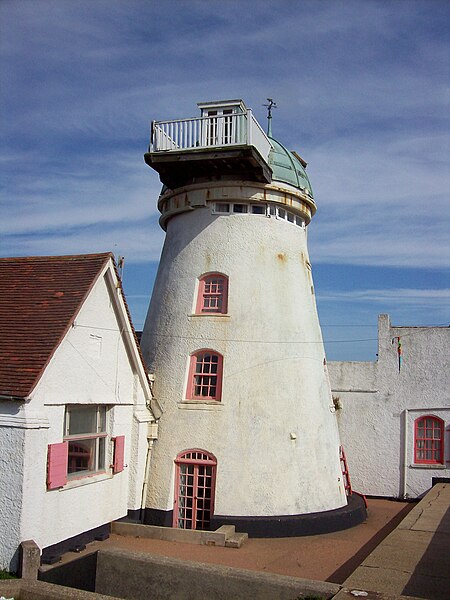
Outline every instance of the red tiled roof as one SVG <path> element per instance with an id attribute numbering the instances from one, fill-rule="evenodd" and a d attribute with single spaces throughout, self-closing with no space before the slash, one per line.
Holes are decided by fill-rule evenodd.
<path id="1" fill-rule="evenodd" d="M 114 256 L 110 253 L 67 256 L 0 258 L 0 396 L 8 396 L 24 398 L 29 395 L 78 312 L 83 302 L 107 261 Z"/>

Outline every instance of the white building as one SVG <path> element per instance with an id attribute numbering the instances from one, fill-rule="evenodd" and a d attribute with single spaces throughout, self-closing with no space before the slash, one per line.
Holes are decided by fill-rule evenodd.
<path id="1" fill-rule="evenodd" d="M 146 463 L 156 429 L 154 416 L 150 407 L 152 396 L 111 253 L 79 256 L 12 258 L 0 259 L 0 568 L 13 570 L 17 569 L 18 547 L 21 541 L 33 539 L 47 558 L 106 533 L 112 520 L 140 511 L 146 492 Z"/>
<path id="2" fill-rule="evenodd" d="M 337 411 L 340 434 L 345 448 L 353 487 L 364 494 L 400 498 L 418 498 L 432 486 L 433 478 L 448 478 L 450 463 L 450 327 L 392 327 L 388 315 L 379 315 L 378 358 L 376 362 L 332 362 L 328 363 L 333 395 L 340 407 Z"/>
<path id="3" fill-rule="evenodd" d="M 263 131 L 241 100 L 198 104 L 202 115 L 197 118 L 152 123 L 152 144 L 144 159 L 158 172 L 164 185 L 158 203 L 166 238 L 141 342 L 144 358 L 155 378 L 154 391 L 162 407 L 159 439 L 152 454 L 151 481 L 147 501 L 146 522 L 183 528 L 204 529 L 229 522 L 252 535 L 298 535 L 347 527 L 363 519 L 366 512 L 355 497 L 348 504 L 340 460 L 340 443 L 317 313 L 307 245 L 307 227 L 316 209 L 304 161 Z"/>

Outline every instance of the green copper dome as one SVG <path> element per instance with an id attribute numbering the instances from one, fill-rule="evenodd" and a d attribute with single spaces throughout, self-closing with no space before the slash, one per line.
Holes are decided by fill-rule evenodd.
<path id="1" fill-rule="evenodd" d="M 275 139 L 269 136 L 273 149 L 270 153 L 269 158 L 269 164 L 273 171 L 272 180 L 289 184 L 297 188 L 308 191 L 313 198 L 312 188 L 304 167 L 298 158 Z"/>

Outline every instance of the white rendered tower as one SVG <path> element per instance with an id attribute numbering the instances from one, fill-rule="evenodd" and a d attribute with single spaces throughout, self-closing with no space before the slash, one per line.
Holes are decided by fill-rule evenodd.
<path id="1" fill-rule="evenodd" d="M 307 248 L 307 227 L 316 209 L 303 160 L 266 134 L 241 100 L 200 103 L 201 117 L 152 123 L 152 142 L 144 160 L 159 173 L 164 186 L 159 199 L 160 223 L 167 233 L 141 343 L 149 371 L 155 375 L 154 391 L 163 411 L 152 456 L 145 522 L 194 529 L 209 529 L 228 522 L 255 536 L 301 535 L 348 527 L 362 520 L 366 514 L 358 497 L 347 497 L 340 461 L 340 442 L 329 383 Z"/>

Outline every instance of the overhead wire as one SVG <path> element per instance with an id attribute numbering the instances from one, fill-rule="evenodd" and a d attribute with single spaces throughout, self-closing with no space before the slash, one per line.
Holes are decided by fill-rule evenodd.
<path id="1" fill-rule="evenodd" d="M 337 340 L 325 339 L 313 341 L 303 340 L 270 340 L 248 339 L 226 338 L 194 336 L 188 336 L 160 333 L 154 333 L 152 334 L 158 337 L 170 339 L 199 340 L 214 339 L 214 341 L 224 342 L 243 343 L 274 344 L 298 345 L 307 344 L 317 344 L 360 343 L 365 342 L 378 341 L 378 337 L 357 339 L 351 338 Z M 89 328 L 99 330 L 119 332 L 118 328 L 109 328 L 84 325 L 74 323 L 74 327 Z M 413 326 L 414 330 L 427 327 L 446 327 L 450 326 L 447 322 L 446 324 L 419 326 Z M 414 331 L 402 334 L 402 337 L 410 336 L 419 334 L 419 331 Z M 403 327 L 395 327 L 395 329 L 400 329 Z M 375 326 L 362 326 L 365 327 L 377 327 Z M 125 331 L 130 334 L 132 331 Z M 332 327 L 330 326 L 321 326 L 324 327 Z M 359 327 L 355 325 L 354 327 Z"/>

